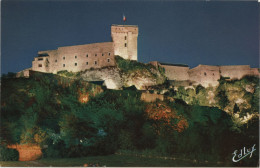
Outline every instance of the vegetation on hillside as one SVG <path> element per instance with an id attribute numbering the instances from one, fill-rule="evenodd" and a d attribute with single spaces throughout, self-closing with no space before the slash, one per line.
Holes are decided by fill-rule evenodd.
<path id="1" fill-rule="evenodd" d="M 120 70 L 123 73 L 129 75 L 138 75 L 144 78 L 152 78 L 159 81 L 157 82 L 159 83 L 163 83 L 165 80 L 165 72 L 164 68 L 160 67 L 157 70 L 156 67 L 151 64 L 146 64 L 142 63 L 132 60 L 126 60 L 119 56 L 115 56 L 116 64 L 116 65 Z"/>
<path id="2" fill-rule="evenodd" d="M 239 115 L 240 118 L 243 118 L 253 114 L 258 114 L 259 110 L 259 78 L 251 76 L 247 76 L 239 80 L 226 80 L 222 77 L 219 81 L 220 84 L 216 88 L 210 87 L 204 88 L 203 86 L 199 85 L 186 88 L 182 86 L 180 86 L 174 90 L 173 89 L 166 88 L 167 92 L 164 95 L 171 97 L 184 100 L 187 104 L 194 105 L 206 106 L 217 107 L 225 111 L 230 114 L 235 115 Z"/>
<path id="3" fill-rule="evenodd" d="M 208 91 L 199 85 L 193 92 L 180 87 L 178 91 L 171 90 L 168 94 L 175 97 L 174 101 L 165 100 L 152 103 L 147 103 L 140 100 L 141 92 L 132 88 L 124 88 L 124 90 L 108 90 L 99 86 L 76 79 L 64 78 L 56 75 L 36 73 L 28 79 L 22 78 L 9 78 L 5 77 L 1 78 L 2 85 L 1 104 L 1 144 L 22 144 L 29 143 L 38 144 L 43 147 L 47 145 L 49 147 L 43 149 L 44 157 L 79 157 L 93 155 L 102 155 L 113 154 L 119 151 L 123 151 L 129 153 L 135 152 L 147 155 L 186 158 L 200 162 L 210 161 L 215 163 L 218 161 L 231 162 L 232 153 L 245 145 L 245 141 L 248 145 L 258 144 L 258 126 L 259 118 L 251 119 L 246 125 L 235 125 L 231 116 L 222 110 L 216 107 L 211 107 L 199 106 L 206 100 L 198 98 Z M 259 156 L 256 151 L 251 158 L 246 159 L 241 163 L 246 166 L 255 165 Z M 230 95 L 231 87 L 237 87 L 237 83 L 232 84 L 225 81 L 225 90 L 228 100 Z M 192 93 L 200 100 L 189 100 L 194 103 L 188 104 L 184 103 Z M 253 93 L 248 99 L 251 103 L 255 103 L 257 96 Z M 238 104 L 236 110 L 237 114 L 242 108 Z M 245 80 L 245 87 L 248 83 Z M 256 91 L 258 87 L 254 86 Z"/>

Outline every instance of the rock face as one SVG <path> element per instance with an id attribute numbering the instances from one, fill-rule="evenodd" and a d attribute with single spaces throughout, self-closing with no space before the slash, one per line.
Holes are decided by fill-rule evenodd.
<path id="1" fill-rule="evenodd" d="M 118 89 L 122 88 L 123 85 L 122 78 L 120 75 L 119 69 L 115 67 L 107 67 L 109 68 L 98 69 L 88 70 L 82 73 L 81 78 L 86 81 L 104 81 L 105 84 L 108 89 Z"/>
<path id="2" fill-rule="evenodd" d="M 146 89 L 147 87 L 156 85 L 161 84 L 165 81 L 165 77 L 155 70 L 151 71 L 146 70 L 142 71 L 138 70 L 131 72 L 127 73 L 120 70 L 119 68 L 115 67 L 107 67 L 107 68 L 88 70 L 86 71 L 81 74 L 81 78 L 86 81 L 104 81 L 105 86 L 109 89 L 121 89 L 125 87 L 135 86 L 137 89 L 142 90 Z"/>

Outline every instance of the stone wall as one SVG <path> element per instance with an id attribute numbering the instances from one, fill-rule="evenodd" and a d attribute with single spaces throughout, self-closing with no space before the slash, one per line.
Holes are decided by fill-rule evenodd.
<path id="1" fill-rule="evenodd" d="M 137 60 L 137 46 L 138 30 L 138 26 L 130 25 L 112 25 L 111 28 L 111 33 L 112 39 L 114 43 L 114 54 L 123 57 L 124 59 Z"/>
<path id="2" fill-rule="evenodd" d="M 17 73 L 16 72 L 16 77 L 23 77 L 28 78 L 30 75 L 29 71 L 33 69 L 31 68 L 27 68 L 29 69 L 26 69 Z"/>
<path id="3" fill-rule="evenodd" d="M 74 72 L 83 71 L 87 69 L 94 68 L 99 68 L 109 66 L 114 66 L 115 64 L 113 45 L 113 42 L 106 42 L 104 43 L 98 43 L 82 45 L 70 46 L 64 47 L 60 47 L 56 50 L 40 51 L 38 53 L 39 55 L 43 54 L 47 54 L 49 56 L 35 57 L 33 63 L 32 70 L 36 71 L 45 72 L 56 73 L 59 71 L 65 70 Z"/>
<path id="4" fill-rule="evenodd" d="M 159 66 L 164 68 L 165 70 L 165 75 L 168 79 L 169 80 L 179 80 L 177 81 L 189 80 L 189 73 L 188 75 L 189 67 L 187 65 L 183 65 L 179 64 L 180 65 L 174 64 L 176 65 L 172 64 L 169 64 L 161 63 L 157 61 L 151 61 L 153 62 L 148 62 L 157 68 L 157 70 Z"/>
<path id="5" fill-rule="evenodd" d="M 228 77 L 231 79 L 240 79 L 245 76 L 248 75 L 258 76 L 259 78 L 260 74 L 258 68 L 252 68 L 248 65 L 226 66 L 217 66 L 203 65 L 199 65 L 193 69 L 189 69 L 189 67 L 180 66 L 177 64 L 165 64 L 155 61 L 149 63 L 153 65 L 156 67 L 160 66 L 164 68 L 166 77 L 170 80 L 177 81 L 188 81 L 194 85 L 198 85 L 200 84 L 205 87 L 213 86 L 213 87 L 218 85 L 219 83 L 218 81 L 222 75 L 224 77 Z"/>
<path id="6" fill-rule="evenodd" d="M 200 65 L 190 70 L 189 71 L 189 76 L 191 81 L 195 81 L 197 83 L 195 84 L 200 84 L 205 87 L 212 86 L 216 86 L 218 85 L 218 81 L 220 78 L 219 67 L 217 66 Z"/>
<path id="7" fill-rule="evenodd" d="M 189 76 L 188 71 L 189 71 L 189 67 L 175 66 L 166 65 L 162 65 L 163 68 L 165 68 L 165 74 L 169 80 L 189 80 Z"/>
<path id="8" fill-rule="evenodd" d="M 257 73 L 259 77 L 259 73 L 257 69 L 258 68 L 253 68 L 253 69 L 248 65 L 238 65 L 236 66 L 220 66 L 220 71 L 222 76 L 225 77 L 230 77 L 230 79 L 240 79 L 246 75 L 257 75 Z"/>

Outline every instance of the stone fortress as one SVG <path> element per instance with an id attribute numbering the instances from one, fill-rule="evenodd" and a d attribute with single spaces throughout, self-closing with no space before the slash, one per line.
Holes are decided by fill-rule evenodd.
<path id="1" fill-rule="evenodd" d="M 115 66 L 115 55 L 118 55 L 124 58 L 137 61 L 137 48 L 138 26 L 134 25 L 111 25 L 111 32 L 112 42 L 106 42 L 71 46 L 59 47 L 55 50 L 39 51 L 37 56 L 32 62 L 32 68 L 29 68 L 17 73 L 17 76 L 22 76 L 29 77 L 29 70 L 49 73 L 55 73 L 65 70 L 75 72 L 83 71 L 91 68 L 98 69 L 106 67 L 111 67 Z M 157 67 L 163 67 L 165 70 L 165 76 L 171 81 L 180 81 L 187 82 L 191 85 L 196 85 L 200 84 L 205 87 L 218 85 L 218 81 L 221 76 L 230 78 L 231 79 L 240 79 L 246 75 L 250 75 L 259 76 L 259 72 L 258 68 L 252 68 L 248 65 L 220 66 L 200 65 L 192 69 L 189 68 L 188 65 L 180 64 L 161 63 L 157 61 L 154 61 L 149 63 Z"/>
<path id="2" fill-rule="evenodd" d="M 51 73 L 55 73 L 65 70 L 74 72 L 83 71 L 87 69 L 94 68 L 99 68 L 111 66 L 115 66 L 115 61 L 114 56 L 119 55 L 125 59 L 137 60 L 137 46 L 138 30 L 138 26 L 126 25 L 112 25 L 111 30 L 112 42 L 107 42 L 90 44 L 80 45 L 61 47 L 55 50 L 39 51 L 37 56 L 32 63 L 32 70 L 37 71 Z"/>

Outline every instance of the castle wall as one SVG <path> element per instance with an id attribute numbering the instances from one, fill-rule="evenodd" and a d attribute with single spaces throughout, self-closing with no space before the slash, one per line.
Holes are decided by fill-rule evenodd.
<path id="1" fill-rule="evenodd" d="M 16 72 L 16 77 L 23 77 L 28 78 L 30 76 L 29 71 L 33 68 L 30 68 L 23 70 L 17 73 Z"/>
<path id="2" fill-rule="evenodd" d="M 32 63 L 32 70 L 35 71 L 46 72 L 50 72 L 50 61 L 49 63 L 50 56 L 46 56 L 44 57 L 35 57 L 33 62 Z"/>
<path id="3" fill-rule="evenodd" d="M 112 25 L 111 28 L 111 34 L 114 44 L 114 54 L 122 57 L 125 59 L 137 60 L 137 44 L 138 32 L 138 28 L 137 26 L 123 25 Z"/>
<path id="4" fill-rule="evenodd" d="M 189 79 L 196 82 L 196 84 L 200 84 L 205 87 L 212 86 L 216 86 L 218 85 L 218 81 L 220 78 L 219 67 L 217 66 L 200 65 L 190 70 L 189 71 Z"/>
<path id="5" fill-rule="evenodd" d="M 251 68 L 251 73 L 252 75 L 260 77 L 259 69 L 257 68 Z"/>
<path id="6" fill-rule="evenodd" d="M 56 50 L 52 50 L 42 51 L 38 52 L 38 54 L 47 54 L 50 56 L 39 57 L 35 57 L 33 63 L 32 70 L 36 71 L 45 72 L 57 73 L 59 71 L 65 70 L 74 72 L 83 71 L 87 69 L 94 68 L 99 68 L 109 66 L 114 66 L 115 62 L 113 50 L 113 42 L 106 42 L 104 43 L 98 43 L 82 45 L 70 46 L 64 47 L 60 47 Z"/>
<path id="7" fill-rule="evenodd" d="M 59 47 L 57 53 L 58 51 L 58 55 L 57 62 L 55 62 L 56 68 L 57 66 L 57 71 L 64 70 L 66 70 L 74 72 L 81 71 L 92 68 L 99 68 L 109 66 L 114 66 L 115 62 L 113 50 L 113 43 L 111 42 L 107 42 L 103 43 L 96 43 L 92 44 L 82 45 L 63 47 Z"/>
<path id="8" fill-rule="evenodd" d="M 255 75 L 258 73 L 253 69 L 251 69 L 249 65 L 239 65 L 235 66 L 220 66 L 220 71 L 222 76 L 225 77 L 230 77 L 230 79 L 240 79 L 246 75 Z"/>
<path id="9" fill-rule="evenodd" d="M 166 65 L 161 65 L 165 70 L 165 74 L 168 79 L 171 80 L 189 80 L 189 76 L 188 71 L 189 71 L 189 67 L 174 66 Z"/>

